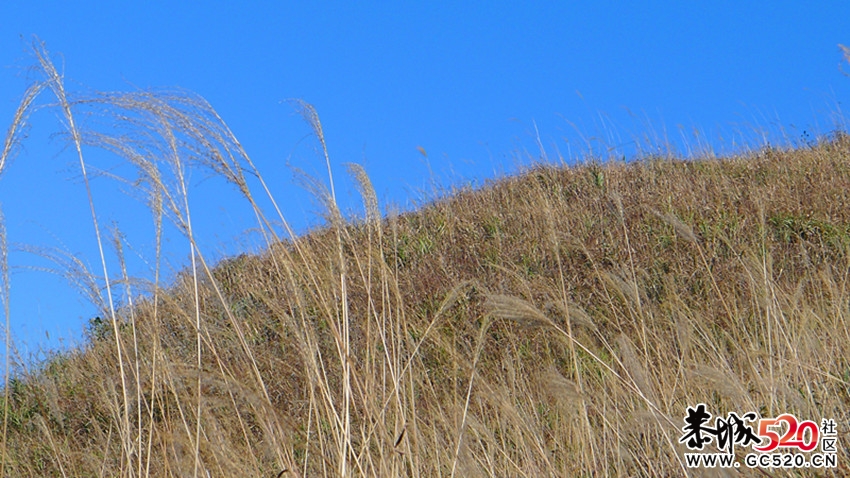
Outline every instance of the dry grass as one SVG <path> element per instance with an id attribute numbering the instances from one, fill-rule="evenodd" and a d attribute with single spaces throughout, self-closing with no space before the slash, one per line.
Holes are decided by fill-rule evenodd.
<path id="1" fill-rule="evenodd" d="M 144 93 L 103 95 L 80 102 L 68 100 L 43 48 L 37 47 L 47 79 L 35 89 L 54 91 L 85 169 L 84 145 L 105 147 L 136 165 L 160 234 L 162 220 L 175 222 L 192 248 L 192 262 L 173 284 L 160 285 L 158 268 L 144 299 L 118 309 L 105 299 L 104 321 L 92 324 L 91 341 L 84 349 L 62 354 L 8 382 L 4 396 L 3 475 L 16 476 L 672 476 L 700 473 L 683 468 L 680 439 L 685 409 L 703 401 L 715 413 L 755 411 L 766 417 L 788 412 L 807 419 L 836 418 L 842 443 L 846 443 L 850 404 L 850 209 L 850 141 L 844 134 L 802 150 L 765 149 L 739 157 L 691 161 L 663 158 L 562 168 L 541 166 L 476 191 L 462 191 L 408 214 L 381 219 L 366 172 L 354 166 L 367 210 L 366 219 L 349 223 L 337 212 L 333 189 L 327 194 L 328 226 L 296 238 L 277 210 L 274 216 L 290 234 L 280 238 L 252 195 L 245 174 L 261 175 L 223 122 L 202 99 L 185 95 Z M 264 254 L 237 256 L 212 267 L 194 242 L 185 173 L 193 164 L 212 169 L 236 185 L 252 205 L 269 245 Z M 124 137 L 76 129 L 73 111 L 82 105 L 102 108 L 102 114 L 132 127 Z M 1 167 L 32 100 L 29 94 L 11 129 Z M 838 469 L 823 472 L 828 476 L 847 476 L 850 454 L 840 446 Z M 324 147 L 319 118 L 308 104 L 300 105 Z M 125 277 L 103 289 L 110 296 L 116 283 L 131 287 Z"/>

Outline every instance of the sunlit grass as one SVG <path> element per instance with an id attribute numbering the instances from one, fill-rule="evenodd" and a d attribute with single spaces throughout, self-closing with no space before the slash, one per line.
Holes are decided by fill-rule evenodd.
<path id="1" fill-rule="evenodd" d="M 70 101 L 44 47 L 35 45 L 46 79 L 29 90 L 13 121 L 0 163 L 4 165 L 36 94 L 53 92 L 84 171 L 87 147 L 112 151 L 134 166 L 155 222 L 157 244 L 154 274 L 145 290 L 135 290 L 124 266 L 120 232 L 112 236 L 121 277 L 107 280 L 107 255 L 101 254 L 102 275 L 85 278 L 98 293 L 124 295 L 122 308 L 102 299 L 104 320 L 92 322 L 86 347 L 60 354 L 6 382 L 4 389 L 3 475 L 20 476 L 675 476 L 687 474 L 679 441 L 685 408 L 704 402 L 716 413 L 755 411 L 766 417 L 788 412 L 807 419 L 833 418 L 846 425 L 850 406 L 850 332 L 848 317 L 850 254 L 850 140 L 840 133 L 803 149 L 764 148 L 733 157 L 688 161 L 666 157 L 565 167 L 539 166 L 474 191 L 462 190 L 410 213 L 383 218 L 367 173 L 356 164 L 349 170 L 361 188 L 366 218 L 350 222 L 338 210 L 334 188 L 319 193 L 327 209 L 327 226 L 299 237 L 292 232 L 246 151 L 206 101 L 186 93 L 117 93 Z M 253 210 L 268 247 L 261 254 L 233 257 L 213 267 L 194 236 L 186 171 L 195 166 L 216 172 L 238 188 Z M 163 222 L 171 221 L 184 236 L 192 261 L 170 285 L 159 282 Z M 77 129 L 74 111 L 86 106 L 127 128 L 119 134 Z M 309 104 L 299 104 L 319 141 L 331 175 L 320 119 Z M 266 216 L 246 177 L 257 177 L 275 212 Z M 840 468 L 823 474 L 844 476 L 850 456 L 844 446 L 839 451 Z M 107 246 L 90 199 L 95 237 Z M 3 255 L 4 306 L 8 307 L 8 275 Z"/>

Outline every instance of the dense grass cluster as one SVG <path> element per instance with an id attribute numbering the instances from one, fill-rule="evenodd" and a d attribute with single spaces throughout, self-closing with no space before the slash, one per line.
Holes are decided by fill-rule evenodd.
<path id="1" fill-rule="evenodd" d="M 277 237 L 259 207 L 256 214 L 270 241 L 264 254 L 235 256 L 212 268 L 197 249 L 191 266 L 172 284 L 162 287 L 156 277 L 144 299 L 118 309 L 103 299 L 103 320 L 94 322 L 85 348 L 62 354 L 10 381 L 4 391 L 3 476 L 672 476 L 703 473 L 683 468 L 684 445 L 678 444 L 686 408 L 703 402 L 716 414 L 754 411 L 766 417 L 787 412 L 806 419 L 836 418 L 840 443 L 847 443 L 850 392 L 850 138 L 839 134 L 803 150 L 764 149 L 735 157 L 688 160 L 656 156 L 632 162 L 593 162 L 571 167 L 540 166 L 474 191 L 463 190 L 411 213 L 382 218 L 366 173 L 354 165 L 351 171 L 361 186 L 367 213 L 363 220 L 345 221 L 329 191 L 327 226 L 303 236 Z M 243 176 L 253 165 L 211 109 L 197 99 L 149 94 L 106 95 L 99 99 L 116 118 L 133 118 L 132 124 L 159 139 L 156 148 L 123 138 L 74 131 L 73 110 L 46 55 L 40 56 L 47 79 L 38 89 L 51 89 L 60 100 L 74 144 L 103 146 L 136 163 L 149 189 L 153 216 L 173 220 L 194 245 L 180 167 L 201 160 L 238 186 L 255 205 Z M 849 474 L 850 455 L 842 444 L 837 469 L 819 472 L 830 477 Z M 310 105 L 302 105 L 322 144 L 321 124 Z"/>

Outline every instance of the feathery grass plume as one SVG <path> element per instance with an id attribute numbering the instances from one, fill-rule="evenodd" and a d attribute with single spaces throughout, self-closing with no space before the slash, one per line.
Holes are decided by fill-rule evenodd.
<path id="1" fill-rule="evenodd" d="M 577 384 L 566 378 L 554 367 L 550 367 L 542 377 L 545 388 L 556 400 L 574 412 L 578 411 L 582 408 L 582 404 L 585 400 Z"/>
<path id="2" fill-rule="evenodd" d="M 724 396 L 731 403 L 744 404 L 751 400 L 750 396 L 746 388 L 735 375 L 718 369 L 708 365 L 697 364 L 691 371 L 695 376 L 703 378 L 707 381 L 709 386 L 703 387 L 707 390 L 711 390 Z M 750 401 L 750 407 L 754 405 Z"/>
<path id="3" fill-rule="evenodd" d="M 311 126 L 321 146 L 326 164 L 329 181 L 330 192 L 333 206 L 337 204 L 334 183 L 331 165 L 322 125 L 317 112 L 314 106 L 300 99 L 290 101 L 298 110 L 304 118 Z"/>
<path id="4" fill-rule="evenodd" d="M 620 360 L 624 367 L 629 377 L 637 388 L 653 403 L 658 404 L 659 400 L 657 393 L 656 388 L 653 384 L 650 374 L 638 357 L 633 344 L 629 338 L 621 333 L 616 339 L 620 354 Z"/>
<path id="5" fill-rule="evenodd" d="M 23 135 L 22 131 L 26 128 L 26 120 L 32 108 L 32 104 L 47 84 L 43 82 L 35 82 L 28 87 L 15 113 L 5 138 L 2 154 L 0 154 L 0 173 L 2 173 L 6 166 L 13 156 L 15 147 L 19 144 Z"/>
<path id="6" fill-rule="evenodd" d="M 355 178 L 356 184 L 365 203 L 366 219 L 369 224 L 373 224 L 380 225 L 380 211 L 378 205 L 378 200 L 370 179 L 365 170 L 361 165 L 354 163 L 349 163 L 348 166 L 349 173 Z"/>
<path id="7" fill-rule="evenodd" d="M 662 213 L 656 210 L 651 210 L 653 214 L 672 227 L 680 237 L 689 242 L 695 243 L 700 242 L 691 228 L 685 224 L 674 215 L 667 213 Z"/>
<path id="8" fill-rule="evenodd" d="M 109 309 L 107 300 L 103 295 L 102 288 L 97 277 L 87 266 L 79 256 L 66 249 L 33 246 L 26 244 L 18 244 L 15 249 L 19 251 L 41 257 L 55 265 L 50 267 L 35 267 L 31 269 L 54 274 L 63 278 L 77 290 L 100 314 L 108 317 Z"/>
<path id="9" fill-rule="evenodd" d="M 604 277 L 609 284 L 626 300 L 628 304 L 638 308 L 640 301 L 640 295 L 639 290 L 636 284 L 630 280 L 628 281 L 615 272 L 605 272 Z"/>
<path id="10" fill-rule="evenodd" d="M 689 319 L 684 312 L 677 310 L 672 311 L 673 317 L 673 328 L 675 332 L 675 339 L 678 346 L 680 355 L 684 361 L 691 351 L 694 331 Z"/>
<path id="11" fill-rule="evenodd" d="M 487 296 L 484 305 L 495 317 L 511 320 L 527 326 L 542 326 L 551 324 L 553 322 L 535 307 L 527 302 L 519 298 L 505 295 L 494 294 Z"/>
<path id="12" fill-rule="evenodd" d="M 572 326 L 585 328 L 592 332 L 597 331 L 597 327 L 593 320 L 581 306 L 573 303 L 568 303 L 566 311 L 562 302 L 558 301 L 549 301 L 544 308 L 547 311 L 556 311 L 559 316 L 566 318 L 568 316 Z"/>

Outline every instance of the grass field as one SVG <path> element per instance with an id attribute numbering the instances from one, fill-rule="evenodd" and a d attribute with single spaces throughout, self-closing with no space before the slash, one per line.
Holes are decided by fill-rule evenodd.
<path id="1" fill-rule="evenodd" d="M 713 414 L 757 412 L 762 418 L 790 413 L 801 419 L 834 418 L 838 424 L 838 469 L 798 471 L 800 475 L 847 476 L 850 472 L 847 426 L 850 412 L 850 136 L 838 133 L 802 149 L 764 148 L 729 157 L 685 160 L 663 156 L 558 167 L 542 165 L 476 190 L 461 190 L 409 213 L 382 217 L 366 172 L 353 165 L 350 172 L 360 184 L 367 217 L 349 221 L 337 209 L 333 189 L 324 194 L 328 224 L 305 235 L 279 237 L 270 223 L 285 219 L 256 208 L 258 223 L 269 239 L 267 251 L 210 264 L 200 249 L 173 284 L 151 277 L 144 298 L 119 308 L 113 305 L 127 279 L 99 288 L 102 278 L 86 277 L 102 306 L 102 319 L 91 322 L 88 343 L 7 379 L 3 400 L 2 475 L 7 476 L 684 476 L 712 476 L 720 472 L 685 468 L 681 439 L 686 409 L 701 403 Z M 29 94 L 54 93 L 85 175 L 84 145 L 98 145 L 120 154 L 138 168 L 155 218 L 174 221 L 192 243 L 193 236 L 182 170 L 191 162 L 202 162 L 237 186 L 252 204 L 258 203 L 244 176 L 258 171 L 219 117 L 199 98 L 135 92 L 98 99 L 115 118 L 130 118 L 149 143 L 79 131 L 61 79 L 41 49 L 44 78 Z M 3 162 L 30 105 L 25 99 L 10 131 Z M 323 146 L 321 123 L 311 106 L 301 106 Z M 771 476 L 777 470 L 740 468 L 744 476 Z M 737 447 L 739 462 L 750 449 Z"/>

